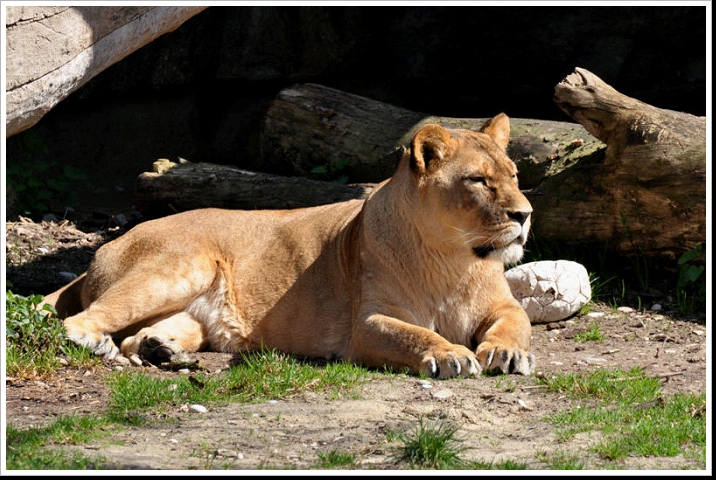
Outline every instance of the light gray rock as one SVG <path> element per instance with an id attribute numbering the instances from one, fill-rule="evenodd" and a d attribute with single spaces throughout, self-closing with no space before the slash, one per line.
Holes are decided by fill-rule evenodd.
<path id="1" fill-rule="evenodd" d="M 531 323 L 536 324 L 547 323 L 562 320 L 574 314 L 591 299 L 591 287 L 588 273 L 585 267 L 576 262 L 564 260 L 532 262 L 516 266 L 506 271 L 506 276 L 514 297 L 518 300 L 529 316 Z"/>

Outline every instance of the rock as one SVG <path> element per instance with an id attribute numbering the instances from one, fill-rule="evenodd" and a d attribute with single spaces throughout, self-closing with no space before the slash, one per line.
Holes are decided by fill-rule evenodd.
<path id="1" fill-rule="evenodd" d="M 607 360 L 601 357 L 590 355 L 585 355 L 578 360 L 576 364 L 597 365 L 603 365 L 607 364 Z"/>
<path id="2" fill-rule="evenodd" d="M 130 360 L 120 354 L 117 354 L 112 360 L 113 363 L 120 366 L 126 366 L 130 364 Z"/>
<path id="3" fill-rule="evenodd" d="M 432 397 L 438 399 L 444 399 L 448 398 L 452 396 L 452 391 L 448 389 L 442 389 L 432 393 Z"/>
<path id="4" fill-rule="evenodd" d="M 591 287 L 588 273 L 584 266 L 576 262 L 564 260 L 532 262 L 516 266 L 506 271 L 506 276 L 513 294 L 525 310 L 533 324 L 548 323 L 565 319 L 574 314 L 591 299 Z"/>
<path id="5" fill-rule="evenodd" d="M 192 404 L 194 405 L 189 406 L 189 412 L 196 413 L 207 413 L 208 410 L 205 406 L 197 404 Z"/>
<path id="6" fill-rule="evenodd" d="M 426 380 L 419 380 L 418 383 L 421 387 L 425 389 L 429 389 L 433 387 L 432 383 Z"/>

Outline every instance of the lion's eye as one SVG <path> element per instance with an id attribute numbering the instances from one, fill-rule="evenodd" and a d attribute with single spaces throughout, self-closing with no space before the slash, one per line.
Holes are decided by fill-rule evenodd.
<path id="1" fill-rule="evenodd" d="M 479 184 L 486 185 L 486 181 L 484 177 L 476 175 L 475 176 L 471 176 L 467 178 L 467 180 L 473 183 Z"/>

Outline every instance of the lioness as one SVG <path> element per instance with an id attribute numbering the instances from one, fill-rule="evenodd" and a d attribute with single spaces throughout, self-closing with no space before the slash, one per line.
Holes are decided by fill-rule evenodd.
<path id="1" fill-rule="evenodd" d="M 486 370 L 526 374 L 534 372 L 534 356 L 528 352 L 532 327 L 527 315 L 512 295 L 504 274 L 504 264 L 520 260 L 530 227 L 531 205 L 518 188 L 516 167 L 505 153 L 510 133 L 508 116 L 501 114 L 486 122 L 478 132 L 427 125 L 418 130 L 392 178 L 380 183 L 366 199 L 292 210 L 264 211 L 194 210 L 139 224 L 124 235 L 100 248 L 86 273 L 45 299 L 66 317 L 64 323 L 70 339 L 107 358 L 137 354 L 151 361 L 188 360 L 186 353 L 206 349 L 234 352 L 266 347 L 304 356 L 343 359 L 370 367 L 404 368 L 433 377 L 475 376 Z M 118 350 L 111 336 L 122 340 Z"/>

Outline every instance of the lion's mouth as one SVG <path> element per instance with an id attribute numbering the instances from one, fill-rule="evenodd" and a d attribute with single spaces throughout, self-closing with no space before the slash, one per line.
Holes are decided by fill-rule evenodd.
<path id="1" fill-rule="evenodd" d="M 520 237 L 518 237 L 508 244 L 501 247 L 498 247 L 494 245 L 488 245 L 477 247 L 473 247 L 473 251 L 478 258 L 484 258 L 494 251 L 503 249 L 508 247 L 514 244 L 522 246 L 522 242 Z"/>
<path id="2" fill-rule="evenodd" d="M 477 247 L 473 248 L 473 250 L 476 256 L 480 258 L 484 258 L 491 252 L 496 250 L 495 246 L 489 246 Z"/>

